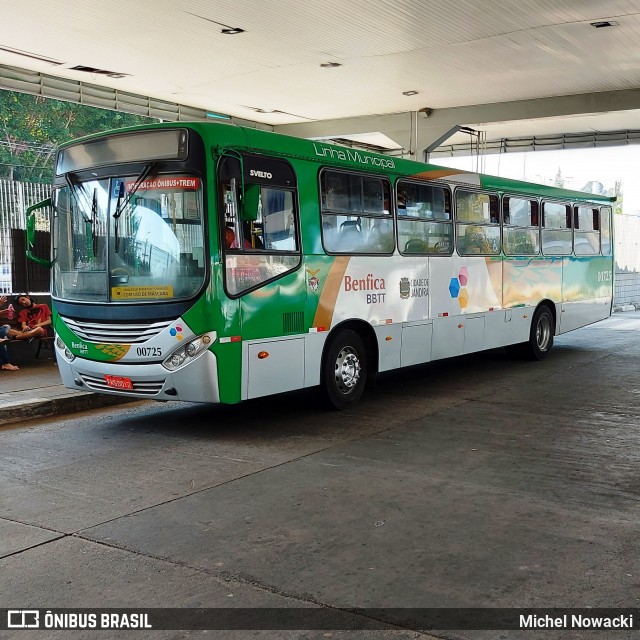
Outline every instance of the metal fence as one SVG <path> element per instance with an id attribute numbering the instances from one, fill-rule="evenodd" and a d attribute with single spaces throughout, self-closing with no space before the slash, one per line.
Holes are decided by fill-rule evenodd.
<path id="1" fill-rule="evenodd" d="M 35 293 L 49 293 L 48 270 L 32 262 L 27 262 L 25 254 L 26 222 L 25 212 L 28 207 L 48 197 L 51 192 L 50 184 L 29 183 L 0 179 L 0 295 L 28 291 Z M 36 223 L 36 232 L 39 255 L 47 258 L 50 244 L 49 209 L 44 209 L 37 212 Z"/>
<path id="2" fill-rule="evenodd" d="M 635 213 L 614 216 L 615 228 L 615 241 L 616 271 L 614 297 L 614 305 L 621 307 L 627 305 L 640 303 L 640 213 Z"/>

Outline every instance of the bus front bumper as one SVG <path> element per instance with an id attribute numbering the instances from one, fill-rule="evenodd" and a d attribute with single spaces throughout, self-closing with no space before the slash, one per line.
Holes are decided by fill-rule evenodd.
<path id="1" fill-rule="evenodd" d="M 196 402 L 219 403 L 219 394 L 216 356 L 210 351 L 204 352 L 175 371 L 169 371 L 159 363 L 149 364 L 117 364 L 93 361 L 77 357 L 71 362 L 65 359 L 62 351 L 56 346 L 58 366 L 64 385 L 70 389 L 136 398 L 163 401 L 174 400 Z M 107 375 L 123 380 L 123 385 L 128 386 L 130 381 L 132 388 L 114 388 L 107 383 Z"/>

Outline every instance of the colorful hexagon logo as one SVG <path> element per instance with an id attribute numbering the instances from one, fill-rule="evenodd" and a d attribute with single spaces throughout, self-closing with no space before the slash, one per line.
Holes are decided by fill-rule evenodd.
<path id="1" fill-rule="evenodd" d="M 182 327 L 179 325 L 174 328 L 171 328 L 169 332 L 171 336 L 174 336 L 179 341 L 183 339 L 182 331 L 183 331 Z"/>
<path id="2" fill-rule="evenodd" d="M 458 279 L 459 278 L 452 278 L 450 282 L 449 289 L 452 298 L 457 298 L 460 292 L 460 283 Z"/>
<path id="3" fill-rule="evenodd" d="M 451 297 L 455 299 L 458 299 L 461 309 L 467 308 L 469 301 L 469 294 L 466 288 L 469 281 L 469 273 L 467 267 L 461 267 L 457 277 L 450 280 L 449 289 Z"/>

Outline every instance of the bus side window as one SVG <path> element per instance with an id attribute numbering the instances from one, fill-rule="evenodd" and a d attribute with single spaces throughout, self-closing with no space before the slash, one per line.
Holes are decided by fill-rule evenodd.
<path id="1" fill-rule="evenodd" d="M 505 255 L 537 255 L 540 248 L 538 222 L 538 202 L 531 199 L 513 196 L 503 196 L 503 248 Z"/>
<path id="2" fill-rule="evenodd" d="M 458 251 L 460 255 L 496 255 L 500 253 L 501 245 L 499 220 L 500 214 L 498 194 L 492 193 L 474 192 L 459 189 L 455 192 L 457 223 Z"/>
<path id="3" fill-rule="evenodd" d="M 220 222 L 225 272 L 225 289 L 230 296 L 238 296 L 274 280 L 299 267 L 301 260 L 296 205 L 296 180 L 294 172 L 288 163 L 274 158 L 256 157 L 246 154 L 244 158 L 245 181 L 241 181 L 241 163 L 234 157 L 223 157 L 217 170 L 222 197 Z M 265 168 L 273 172 L 274 180 L 266 186 L 251 180 L 248 176 L 260 174 Z M 244 210 L 239 205 L 243 193 L 247 197 L 249 187 L 252 191 L 251 206 Z M 257 169 L 250 169 L 252 165 Z"/>
<path id="4" fill-rule="evenodd" d="M 611 255 L 612 251 L 611 240 L 611 232 L 610 228 L 611 222 L 611 207 L 602 207 L 600 211 L 600 221 L 599 225 L 600 231 L 600 237 L 601 253 L 604 255 Z"/>
<path id="5" fill-rule="evenodd" d="M 453 245 L 453 226 L 451 218 L 451 198 L 449 189 L 440 185 L 399 180 L 397 186 L 398 215 L 397 220 L 398 242 L 399 249 L 402 254 L 415 255 L 450 255 Z"/>
<path id="6" fill-rule="evenodd" d="M 389 180 L 381 176 L 331 169 L 323 169 L 320 175 L 320 197 L 322 221 L 322 242 L 326 252 L 352 254 L 389 254 L 394 250 L 395 244 L 390 203 L 391 199 L 390 185 Z"/>

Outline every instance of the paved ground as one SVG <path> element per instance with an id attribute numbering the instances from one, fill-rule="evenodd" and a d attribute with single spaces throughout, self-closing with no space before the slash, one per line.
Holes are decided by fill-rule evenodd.
<path id="1" fill-rule="evenodd" d="M 359 408 L 330 414 L 315 408 L 312 392 L 295 393 L 233 407 L 138 403 L 61 418 L 0 427 L 0 607 L 161 607 L 562 607 L 639 607 L 640 429 L 640 313 L 626 313 L 560 338 L 544 363 L 512 361 L 501 350 L 385 375 Z M 413 631 L 227 633 L 215 637 L 342 638 L 417 637 Z M 441 638 L 578 638 L 586 635 L 439 631 Z M 184 638 L 191 634 L 156 632 L 155 637 Z M 79 632 L 45 637 L 97 637 Z M 15 638 L 44 637 L 21 631 Z"/>

